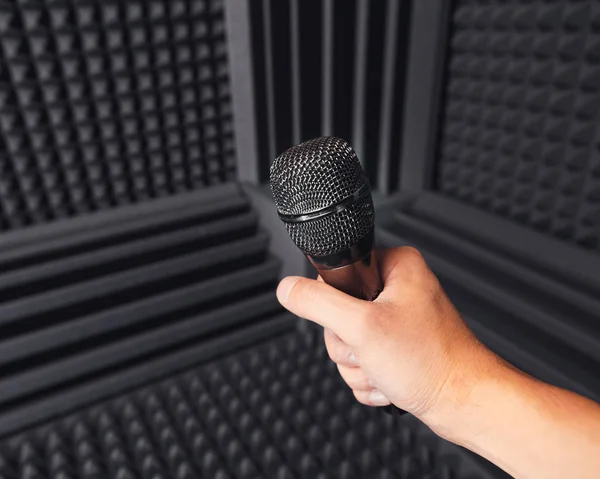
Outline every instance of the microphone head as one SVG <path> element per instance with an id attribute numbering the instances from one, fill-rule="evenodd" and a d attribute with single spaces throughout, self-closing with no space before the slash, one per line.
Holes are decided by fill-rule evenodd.
<path id="1" fill-rule="evenodd" d="M 320 137 L 300 144 L 289 149 L 276 158 L 271 167 L 270 174 L 270 184 L 279 215 L 285 223 L 288 232 L 295 244 L 305 255 L 313 257 L 324 257 L 345 252 L 373 233 L 375 214 L 368 180 L 352 147 L 344 140 L 334 137 Z"/>

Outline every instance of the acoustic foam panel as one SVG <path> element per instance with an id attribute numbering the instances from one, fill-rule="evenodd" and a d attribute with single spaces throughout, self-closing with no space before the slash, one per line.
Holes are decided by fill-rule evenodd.
<path id="1" fill-rule="evenodd" d="M 56 479 L 111 477 L 118 479 L 142 478 L 213 479 L 238 478 L 391 478 L 440 479 L 493 477 L 484 472 L 461 474 L 461 461 L 451 454 L 440 454 L 438 440 L 420 435 L 417 421 L 404 422 L 355 402 L 351 392 L 342 382 L 333 363 L 329 362 L 318 331 L 307 333 L 292 333 L 197 368 L 7 439 L 0 444 L 0 477 L 30 479 L 45 477 Z"/>
<path id="2" fill-rule="evenodd" d="M 259 229 L 257 218 L 248 201 L 234 185 L 223 185 L 98 213 L 95 218 L 83 216 L 50 225 L 43 225 L 3 234 L 0 242 L 0 436 L 74 408 L 196 364 L 200 359 L 224 353 L 257 337 L 273 334 L 273 330 L 291 329 L 295 322 L 286 318 L 274 295 L 281 265 L 268 253 L 268 237 Z"/>
<path id="3" fill-rule="evenodd" d="M 411 0 L 384 0 L 375 2 L 367 0 L 257 0 L 249 2 L 252 39 L 260 176 L 261 181 L 267 182 L 270 163 L 277 155 L 296 143 L 324 135 L 334 135 L 351 141 L 373 185 L 385 192 L 397 189 L 401 140 L 397 133 L 402 127 L 404 92 Z"/>
<path id="4" fill-rule="evenodd" d="M 444 115 L 439 150 L 438 187 L 443 193 L 528 226 L 590 249 L 600 250 L 600 122 L 600 3 L 591 0 L 533 1 L 479 1 L 464 0 L 456 2 L 449 41 Z"/>
<path id="5" fill-rule="evenodd" d="M 0 2 L 0 229 L 10 229 L 202 187 L 231 179 L 235 170 L 223 10 L 221 0 L 64 0 Z"/>

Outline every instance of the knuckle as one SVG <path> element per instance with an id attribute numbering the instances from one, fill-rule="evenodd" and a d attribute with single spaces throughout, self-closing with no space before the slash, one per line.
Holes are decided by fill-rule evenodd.
<path id="1" fill-rule="evenodd" d="M 344 345 L 340 343 L 330 343 L 326 348 L 329 356 L 332 361 L 338 365 L 352 365 L 352 354 L 350 350 Z"/>
<path id="2" fill-rule="evenodd" d="M 358 390 L 362 388 L 358 387 L 360 386 L 359 381 L 355 378 L 346 378 L 344 380 L 349 387 L 354 390 Z"/>
<path id="3" fill-rule="evenodd" d="M 337 357 L 335 353 L 334 348 L 330 345 L 326 343 L 326 348 L 329 358 L 335 363 L 337 363 Z"/>
<path id="4" fill-rule="evenodd" d="M 325 348 L 329 357 L 334 363 L 338 364 L 343 364 L 348 362 L 348 349 L 345 344 L 332 338 L 326 334 L 325 337 Z"/>
<path id="5" fill-rule="evenodd" d="M 353 390 L 353 393 L 356 400 L 361 404 L 369 406 L 370 404 L 368 400 L 368 395 L 363 391 L 361 391 Z"/>
<path id="6" fill-rule="evenodd" d="M 416 261 L 423 260 L 423 256 L 422 255 L 418 249 L 412 246 L 405 246 L 400 248 L 403 250 L 404 254 Z"/>
<path id="7" fill-rule="evenodd" d="M 330 341 L 326 339 L 325 343 L 327 352 L 330 358 L 333 362 L 338 363 L 339 355 L 337 344 Z"/>
<path id="8" fill-rule="evenodd" d="M 361 377 L 353 378 L 352 383 L 352 384 L 348 383 L 352 389 L 368 391 L 368 390 L 372 389 L 370 383 L 367 378 L 363 376 Z"/>
<path id="9" fill-rule="evenodd" d="M 408 290 L 421 289 L 429 283 L 434 275 L 431 272 L 422 254 L 415 248 L 407 246 L 399 248 L 397 259 L 397 266 L 395 278 L 399 283 L 403 290 Z"/>
<path id="10" fill-rule="evenodd" d="M 317 298 L 318 292 L 317 283 L 304 279 L 300 279 L 294 288 L 296 290 L 297 300 L 309 303 Z"/>
<path id="11" fill-rule="evenodd" d="M 410 246 L 406 246 L 401 248 L 402 263 L 405 268 L 410 268 L 410 270 L 414 272 L 418 272 L 423 271 L 426 267 L 426 262 L 421 252 L 415 248 Z"/>
<path id="12" fill-rule="evenodd" d="M 330 357 L 334 363 L 338 364 L 347 364 L 348 362 L 348 355 L 343 349 L 338 346 L 333 348 L 330 354 Z"/>

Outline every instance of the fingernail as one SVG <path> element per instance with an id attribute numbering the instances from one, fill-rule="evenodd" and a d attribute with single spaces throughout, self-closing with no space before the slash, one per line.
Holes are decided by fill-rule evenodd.
<path id="1" fill-rule="evenodd" d="M 348 359 L 350 363 L 354 365 L 358 365 L 358 362 L 355 353 L 351 351 L 348 355 Z"/>
<path id="2" fill-rule="evenodd" d="M 289 299 L 290 293 L 295 284 L 299 281 L 300 277 L 286 277 L 280 282 L 276 293 L 278 300 L 282 303 L 286 303 Z"/>
<path id="3" fill-rule="evenodd" d="M 391 404 L 391 403 L 380 391 L 374 390 L 372 391 L 371 391 L 369 395 L 369 399 L 370 403 L 374 406 L 386 406 Z"/>

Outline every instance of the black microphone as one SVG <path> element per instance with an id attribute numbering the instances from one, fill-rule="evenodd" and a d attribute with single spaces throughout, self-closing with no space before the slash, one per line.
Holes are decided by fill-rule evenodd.
<path id="1" fill-rule="evenodd" d="M 348 294 L 361 299 L 371 301 L 376 299 L 383 287 L 374 252 L 374 232 L 375 212 L 369 182 L 352 147 L 345 141 L 336 137 L 322 137 L 304 142 L 289 149 L 275 159 L 270 169 L 270 185 L 280 219 L 284 222 L 290 237 L 315 268 L 326 283 Z"/>

